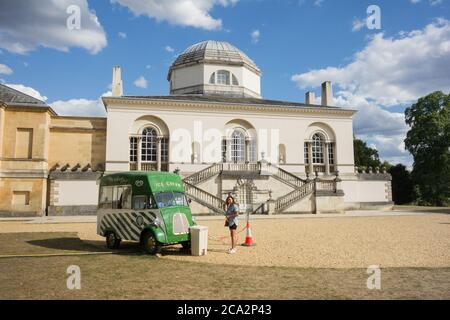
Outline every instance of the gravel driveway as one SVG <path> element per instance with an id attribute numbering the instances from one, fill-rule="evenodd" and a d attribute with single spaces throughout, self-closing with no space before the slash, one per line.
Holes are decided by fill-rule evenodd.
<path id="1" fill-rule="evenodd" d="M 236 255 L 229 255 L 225 253 L 229 245 L 228 230 L 223 227 L 223 221 L 202 221 L 198 223 L 209 227 L 209 250 L 207 255 L 202 257 L 187 256 L 174 249 L 163 250 L 162 259 L 171 259 L 219 264 L 265 266 L 283 266 L 309 268 L 366 268 L 370 265 L 378 265 L 382 268 L 391 267 L 450 267 L 450 215 L 440 214 L 428 214 L 416 216 L 345 217 L 286 219 L 266 219 L 252 221 L 253 240 L 258 245 L 250 248 L 240 247 Z M 81 239 L 103 247 L 103 238 L 96 235 L 96 224 L 90 223 L 33 224 L 15 221 L 0 222 L 0 233 L 17 232 L 77 232 Z M 239 234 L 241 243 L 245 237 L 245 232 Z M 240 229 L 245 225 L 241 222 Z"/>

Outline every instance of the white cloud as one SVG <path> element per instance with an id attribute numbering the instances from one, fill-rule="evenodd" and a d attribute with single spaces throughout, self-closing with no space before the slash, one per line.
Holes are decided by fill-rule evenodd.
<path id="1" fill-rule="evenodd" d="M 67 52 L 70 47 L 76 47 L 83 48 L 94 54 L 100 52 L 107 44 L 106 35 L 95 13 L 89 7 L 87 0 L 42 0 L 38 1 L 20 0 L 2 0 L 0 3 L 0 47 L 13 53 L 24 54 L 34 50 L 40 46 Z M 68 6 L 77 6 L 80 10 L 80 29 L 69 29 L 66 22 L 73 12 L 67 13 Z"/>
<path id="2" fill-rule="evenodd" d="M 24 93 L 37 99 L 45 102 L 48 98 L 45 96 L 41 95 L 41 93 L 33 88 L 31 87 L 26 86 L 22 84 L 12 84 L 6 83 L 5 85 L 12 88 L 16 90 Z"/>
<path id="3" fill-rule="evenodd" d="M 255 30 L 251 32 L 251 35 L 252 43 L 258 43 L 261 35 L 260 30 Z"/>
<path id="4" fill-rule="evenodd" d="M 323 0 L 315 0 L 314 3 L 315 6 L 320 7 L 321 7 L 323 2 L 325 1 Z"/>
<path id="5" fill-rule="evenodd" d="M 165 48 L 165 52 L 166 51 L 170 53 L 173 53 L 175 51 L 172 47 L 168 46 L 166 46 Z"/>
<path id="6" fill-rule="evenodd" d="M 136 80 L 135 79 L 134 84 L 136 87 L 146 89 L 148 86 L 148 81 L 143 77 L 145 76 L 141 76 Z"/>
<path id="7" fill-rule="evenodd" d="M 402 34 L 395 38 L 385 38 L 383 33 L 374 35 L 362 51 L 356 53 L 352 62 L 344 67 L 329 67 L 295 75 L 291 78 L 300 88 L 317 87 L 323 80 L 330 80 L 337 84 L 341 89 L 346 90 L 382 105 L 396 105 L 410 102 L 432 91 L 439 90 L 447 91 L 450 83 L 450 31 L 450 21 L 439 19 L 421 30 L 417 30 Z"/>
<path id="8" fill-rule="evenodd" d="M 13 70 L 9 67 L 3 64 L 0 64 L 0 74 L 11 75 L 13 72 Z"/>
<path id="9" fill-rule="evenodd" d="M 118 37 L 122 39 L 126 39 L 127 38 L 127 34 L 124 32 L 119 32 L 118 35 Z"/>
<path id="10" fill-rule="evenodd" d="M 400 161 L 408 165 L 412 162 L 411 156 L 404 150 L 403 141 L 408 129 L 404 121 L 404 114 L 399 112 L 390 112 L 389 108 L 394 106 L 401 107 L 412 103 L 420 97 L 437 90 L 448 92 L 450 87 L 450 22 L 443 19 L 438 19 L 421 30 L 400 33 L 397 37 L 387 38 L 381 33 L 372 37 L 364 49 L 354 55 L 353 61 L 341 67 L 329 67 L 295 75 L 291 78 L 302 89 L 319 87 L 324 80 L 332 80 L 337 88 L 335 101 L 338 106 L 358 109 L 354 123 L 356 136 L 376 145 L 382 158 L 395 163 Z"/>
<path id="11" fill-rule="evenodd" d="M 361 30 L 363 28 L 367 25 L 366 21 L 368 20 L 364 19 L 355 18 L 352 23 L 352 31 L 355 32 Z"/>
<path id="12" fill-rule="evenodd" d="M 390 112 L 375 104 L 361 97 L 346 91 L 337 91 L 335 102 L 338 107 L 357 109 L 358 111 L 354 119 L 354 128 L 356 136 L 364 141 L 368 142 L 378 150 L 383 160 L 386 160 L 393 164 L 402 163 L 408 166 L 412 166 L 412 158 L 404 148 L 403 142 L 408 128 L 405 122 L 403 113 L 394 112 Z"/>
<path id="13" fill-rule="evenodd" d="M 222 29 L 222 20 L 217 18 L 213 18 L 210 13 L 214 6 L 219 5 L 224 7 L 233 6 L 239 1 L 237 0 L 111 0 L 112 3 L 116 3 L 129 8 L 131 12 L 137 16 L 144 15 L 157 20 L 158 21 L 166 21 L 172 24 L 177 25 L 200 28 L 208 30 Z"/>
<path id="14" fill-rule="evenodd" d="M 434 6 L 442 3 L 442 0 L 428 0 L 428 3 L 432 6 Z M 416 4 L 422 1 L 420 0 L 410 0 L 411 3 Z"/>
<path id="15" fill-rule="evenodd" d="M 106 112 L 103 104 L 100 98 L 95 100 L 83 99 L 72 99 L 64 101 L 59 100 L 54 102 L 50 104 L 53 109 L 58 115 L 71 116 L 83 116 L 102 117 L 106 116 Z M 111 96 L 111 92 L 108 91 L 101 96 Z"/>

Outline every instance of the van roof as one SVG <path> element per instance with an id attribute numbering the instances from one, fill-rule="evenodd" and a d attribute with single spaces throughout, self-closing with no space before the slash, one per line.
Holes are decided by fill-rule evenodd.
<path id="1" fill-rule="evenodd" d="M 153 192 L 175 191 L 184 192 L 184 186 L 179 175 L 167 172 L 158 172 L 152 171 L 148 172 L 144 171 L 132 171 L 126 172 L 116 173 L 104 176 L 101 180 L 101 186 L 128 185 L 133 185 L 133 188 L 140 189 L 148 191 L 149 188 Z"/>

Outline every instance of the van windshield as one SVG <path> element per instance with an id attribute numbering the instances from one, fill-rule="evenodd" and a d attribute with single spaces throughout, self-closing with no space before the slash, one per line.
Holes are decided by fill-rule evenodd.
<path id="1" fill-rule="evenodd" d="M 156 201 L 159 209 L 160 208 L 161 208 L 173 206 L 188 206 L 186 199 L 185 194 L 180 192 L 160 192 L 155 195 Z"/>

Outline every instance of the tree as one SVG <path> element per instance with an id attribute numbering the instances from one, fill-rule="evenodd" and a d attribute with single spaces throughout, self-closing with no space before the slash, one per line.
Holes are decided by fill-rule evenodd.
<path id="1" fill-rule="evenodd" d="M 392 191 L 393 199 L 394 203 L 399 205 L 403 204 L 407 204 L 411 203 L 416 200 L 416 196 L 415 187 L 410 173 L 405 166 L 401 164 L 397 164 L 396 166 L 391 166 L 388 170 L 392 177 Z"/>
<path id="2" fill-rule="evenodd" d="M 371 167 L 373 168 L 382 166 L 380 161 L 378 151 L 375 149 L 367 146 L 366 142 L 355 138 L 354 141 L 354 149 L 355 165 L 358 166 Z"/>
<path id="3" fill-rule="evenodd" d="M 405 140 L 405 147 L 414 157 L 412 176 L 413 181 L 418 187 L 419 203 L 425 205 L 433 205 L 442 206 L 450 203 L 450 96 L 438 91 L 421 98 L 414 104 L 405 110 L 405 116 L 406 124 L 410 127 Z"/>

